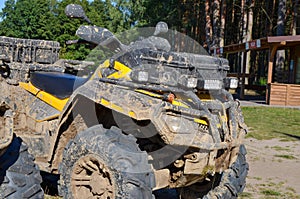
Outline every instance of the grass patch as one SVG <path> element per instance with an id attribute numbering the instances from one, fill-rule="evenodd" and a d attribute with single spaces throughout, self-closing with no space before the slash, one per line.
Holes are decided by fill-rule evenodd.
<path id="1" fill-rule="evenodd" d="M 259 181 L 263 179 L 260 177 L 254 177 L 252 178 Z"/>
<path id="2" fill-rule="evenodd" d="M 253 194 L 248 192 L 244 192 L 240 194 L 239 193 L 239 198 L 246 199 L 252 198 L 253 196 Z"/>
<path id="3" fill-rule="evenodd" d="M 294 156 L 290 155 L 275 155 L 275 157 L 277 157 L 291 160 L 296 159 Z"/>
<path id="4" fill-rule="evenodd" d="M 296 109 L 286 108 L 262 107 L 242 107 L 243 114 L 245 119 L 245 123 L 249 126 L 250 131 L 246 137 L 251 137 L 260 140 L 278 138 L 283 140 L 290 141 L 300 140 L 300 131 L 299 127 L 300 121 L 300 110 Z"/>
<path id="5" fill-rule="evenodd" d="M 294 192 L 292 193 L 296 193 L 295 189 L 291 187 L 290 187 L 285 188 L 289 191 Z"/>
<path id="6" fill-rule="evenodd" d="M 277 183 L 271 182 L 273 181 L 272 178 L 268 178 L 265 182 L 266 183 L 256 184 L 255 186 L 251 185 L 247 185 L 247 187 L 250 193 L 252 193 L 252 198 L 251 195 L 248 197 L 247 198 L 247 193 L 245 197 L 240 197 L 243 199 L 257 198 L 262 199 L 275 199 L 283 198 L 300 199 L 300 195 L 297 194 L 295 190 L 291 187 L 285 186 L 285 182 L 282 181 Z M 256 191 L 259 190 L 259 193 Z"/>
<path id="7" fill-rule="evenodd" d="M 271 147 L 271 148 L 277 151 L 287 151 L 287 152 L 291 151 L 291 149 L 287 147 L 275 146 Z"/>
<path id="8" fill-rule="evenodd" d="M 281 193 L 270 189 L 267 189 L 263 190 L 260 192 L 266 196 L 280 196 L 281 194 Z"/>

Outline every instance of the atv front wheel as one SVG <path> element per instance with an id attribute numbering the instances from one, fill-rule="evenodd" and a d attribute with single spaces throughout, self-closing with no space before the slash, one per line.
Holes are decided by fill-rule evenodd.
<path id="1" fill-rule="evenodd" d="M 194 199 L 198 198 L 209 199 L 219 198 L 226 199 L 230 199 L 237 198 L 239 193 L 240 193 L 244 190 L 246 182 L 246 177 L 249 169 L 249 165 L 246 161 L 246 149 L 244 145 L 241 145 L 239 149 L 237 160 L 232 164 L 230 168 L 226 170 L 221 174 L 214 177 L 212 181 L 206 184 L 198 185 L 193 185 L 189 187 L 180 189 L 179 192 L 181 199 Z"/>
<path id="2" fill-rule="evenodd" d="M 34 164 L 34 160 L 33 156 L 29 154 L 27 150 L 27 146 L 23 143 L 21 139 L 17 137 L 14 137 L 12 143 L 8 147 L 5 152 L 0 158 L 0 198 L 15 199 L 40 199 L 44 197 L 44 194 L 40 184 L 42 181 L 38 167 Z"/>
<path id="3" fill-rule="evenodd" d="M 61 176 L 59 189 L 60 193 L 66 198 L 92 198 L 109 199 L 118 198 L 141 198 L 145 199 L 152 198 L 152 187 L 154 184 L 154 176 L 148 161 L 147 153 L 140 151 L 136 143 L 136 139 L 130 135 L 129 136 L 122 134 L 121 130 L 115 127 L 108 129 L 104 129 L 101 124 L 90 128 L 78 134 L 66 147 L 63 155 L 63 159 L 59 169 Z"/>

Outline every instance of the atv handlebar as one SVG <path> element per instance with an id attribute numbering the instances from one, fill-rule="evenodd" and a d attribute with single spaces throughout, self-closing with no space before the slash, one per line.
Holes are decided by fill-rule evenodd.
<path id="1" fill-rule="evenodd" d="M 84 43 L 78 39 L 79 40 L 68 40 L 66 41 L 66 45 L 72 45 L 73 44 Z"/>

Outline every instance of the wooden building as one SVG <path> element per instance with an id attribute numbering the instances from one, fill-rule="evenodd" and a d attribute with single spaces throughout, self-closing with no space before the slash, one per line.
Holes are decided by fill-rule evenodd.
<path id="1" fill-rule="evenodd" d="M 218 49 L 213 49 L 213 54 L 217 55 L 219 54 L 226 58 L 229 54 L 236 53 L 244 53 L 244 57 L 246 57 L 246 52 L 251 51 L 258 51 L 267 50 L 269 55 L 268 63 L 267 70 L 266 96 L 266 103 L 272 105 L 300 106 L 300 34 L 295 36 L 275 36 L 263 38 L 240 44 L 229 45 Z M 288 51 L 287 62 L 289 64 L 285 73 L 279 74 L 280 78 L 274 78 L 275 58 L 278 50 L 286 50 L 287 53 Z M 240 98 L 244 98 L 245 80 L 249 74 L 246 74 L 246 59 L 243 59 L 242 68 L 241 72 L 239 76 L 241 80 L 240 87 L 241 91 Z"/>

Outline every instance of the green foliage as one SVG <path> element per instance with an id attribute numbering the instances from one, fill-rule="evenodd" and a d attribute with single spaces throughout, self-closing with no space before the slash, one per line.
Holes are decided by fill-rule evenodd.
<path id="1" fill-rule="evenodd" d="M 267 78 L 263 77 L 260 77 L 258 83 L 258 85 L 267 85 Z"/>
<path id="2" fill-rule="evenodd" d="M 72 59 L 83 60 L 85 57 L 89 52 L 89 50 L 82 45 L 77 44 L 75 45 L 66 45 L 65 42 L 69 40 L 74 40 L 78 39 L 76 35 L 76 31 L 80 25 L 85 24 L 79 19 L 71 19 L 66 16 L 64 11 L 66 6 L 71 3 L 80 4 L 85 9 L 88 7 L 89 3 L 87 0 L 81 0 L 83 1 L 77 0 L 76 1 L 70 0 L 64 0 L 57 2 L 55 7 L 53 10 L 53 15 L 54 13 L 56 19 L 56 23 L 52 31 L 55 32 L 56 37 L 55 40 L 59 42 L 60 42 L 61 46 L 60 57 L 66 59 Z"/>
<path id="3" fill-rule="evenodd" d="M 55 40 L 60 42 L 62 47 L 61 54 L 62 58 L 79 59 L 83 59 L 91 51 L 79 45 L 66 46 L 64 41 L 69 40 L 78 39 L 75 35 L 77 29 L 83 22 L 78 19 L 68 19 L 64 12 L 65 6 L 71 3 L 76 3 L 82 5 L 85 10 L 87 15 L 95 25 L 104 27 L 115 33 L 120 33 L 135 27 L 155 26 L 157 22 L 162 21 L 167 22 L 170 28 L 188 35 L 200 43 L 206 40 L 206 30 L 210 28 L 214 35 L 216 29 L 207 23 L 206 19 L 213 19 L 213 12 L 215 9 L 215 1 L 179 1 L 171 0 L 167 1 L 153 0 L 6 0 L 4 8 L 0 15 L 3 20 L 0 24 L 0 35 L 15 37 L 40 39 Z M 241 29 L 243 25 L 243 15 L 250 10 L 250 4 L 254 2 L 251 8 L 253 11 L 253 23 L 252 38 L 255 39 L 268 36 L 275 34 L 277 29 L 278 7 L 278 1 L 246 1 L 246 6 L 242 9 L 243 0 L 226 0 L 221 3 L 219 21 L 222 17 L 225 21 L 225 30 L 224 37 L 225 45 L 236 43 L 242 40 Z M 288 34 L 293 26 L 294 14 L 294 8 L 300 7 L 297 2 L 287 1 L 287 10 L 285 28 L 285 34 Z M 206 2 L 208 6 L 208 14 L 206 11 Z M 213 34 L 208 36 L 213 38 Z"/>
<path id="4" fill-rule="evenodd" d="M 90 67 L 89 69 L 90 71 L 94 71 L 102 62 L 112 56 L 113 54 L 112 52 L 108 50 L 103 50 L 105 49 L 100 46 L 97 46 L 97 47 L 90 51 L 88 55 L 86 56 L 85 60 L 87 61 L 91 61 L 95 63 L 94 67 Z"/>
<path id="5" fill-rule="evenodd" d="M 140 6 L 142 1 L 143 0 L 135 2 L 118 0 L 114 1 L 106 0 L 107 1 L 99 0 L 90 1 L 86 0 L 7 0 L 4 8 L 0 15 L 3 20 L 0 24 L 0 35 L 5 36 L 23 38 L 38 39 L 55 40 L 61 43 L 60 57 L 66 59 L 84 60 L 91 51 L 88 45 L 81 44 L 67 45 L 64 43 L 68 40 L 74 40 L 79 38 L 76 35 L 76 31 L 80 25 L 89 25 L 86 23 L 79 19 L 69 19 L 64 12 L 66 6 L 72 3 L 81 5 L 94 25 L 107 28 L 113 32 L 121 32 L 131 27 L 135 24 L 138 13 L 142 10 Z M 134 8 L 138 12 L 132 12 Z"/>
<path id="6" fill-rule="evenodd" d="M 5 2 L 5 7 L 0 15 L 3 20 L 1 23 L 0 35 L 24 38 L 41 39 L 53 39 L 54 37 L 53 33 L 51 29 L 55 20 L 54 21 L 54 16 L 51 12 L 51 7 L 48 1 L 32 0 L 19 0 L 15 2 L 14 0 L 9 0 Z"/>
<path id="7" fill-rule="evenodd" d="M 154 0 L 152 1 L 146 1 L 145 3 L 146 11 L 144 14 L 144 23 L 148 23 L 146 24 L 149 25 L 155 26 L 157 22 L 162 21 L 164 21 L 168 23 L 170 27 L 174 27 L 178 26 L 182 19 L 180 17 L 180 2 L 172 0 L 170 1 L 164 1 Z"/>

